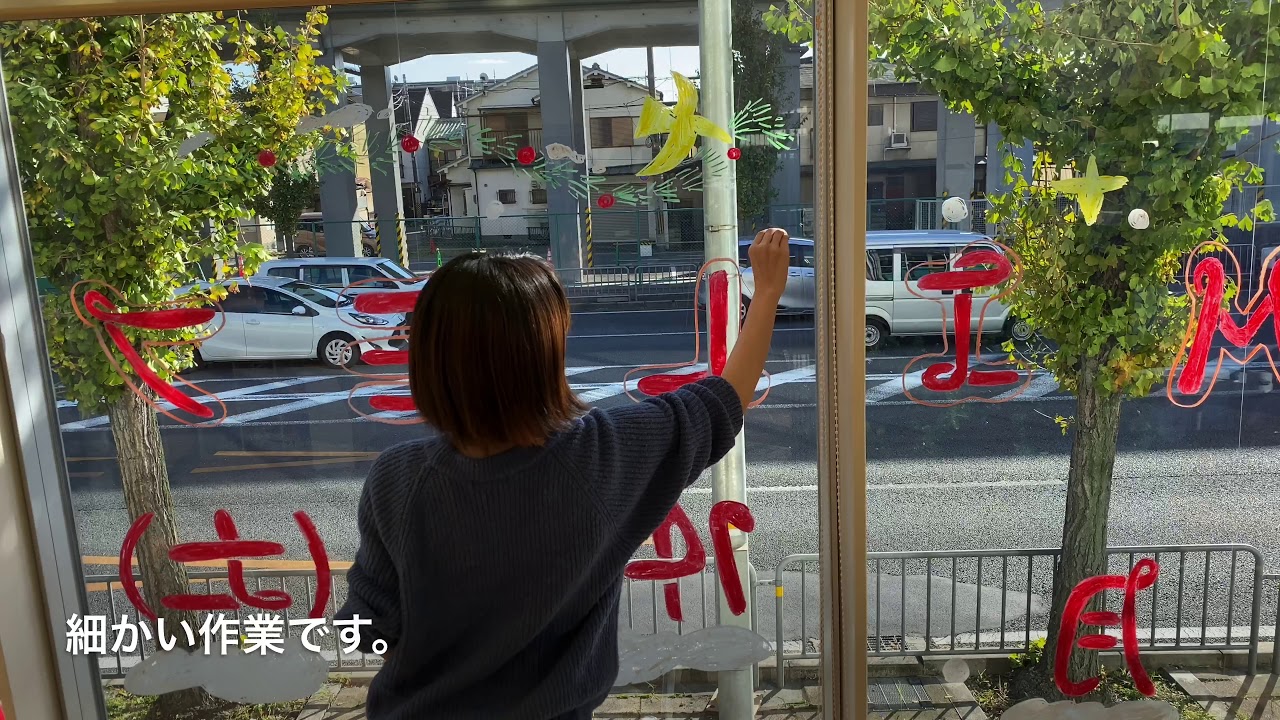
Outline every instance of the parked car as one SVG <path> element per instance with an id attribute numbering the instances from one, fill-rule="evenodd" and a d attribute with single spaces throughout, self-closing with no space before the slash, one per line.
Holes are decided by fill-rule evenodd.
<path id="1" fill-rule="evenodd" d="M 197 363 L 251 360 L 316 359 L 331 367 L 348 367 L 358 364 L 362 351 L 370 349 L 403 350 L 406 342 L 381 340 L 392 334 L 392 329 L 405 323 L 405 315 L 371 315 L 355 312 L 353 298 L 343 297 L 328 289 L 290 279 L 257 276 L 249 282 L 243 282 L 220 303 L 225 319 L 224 327 L 197 348 Z M 195 288 L 208 290 L 211 283 L 203 282 L 180 290 L 181 295 Z"/>
<path id="2" fill-rule="evenodd" d="M 982 249 L 1000 251 L 990 238 L 980 234 L 955 231 L 875 231 L 867 233 L 866 347 L 870 349 L 879 346 L 888 336 L 940 335 L 943 331 L 939 301 L 946 308 L 947 331 L 954 331 L 954 292 L 921 290 L 917 281 L 931 273 L 952 270 L 964 251 Z M 1029 339 L 1033 333 L 1027 323 L 1011 314 L 1008 307 L 996 300 L 983 309 L 992 292 L 992 288 L 979 288 L 974 291 L 971 314 L 971 328 L 974 333 L 981 327 L 985 332 L 997 331 L 1020 342 Z"/>
<path id="3" fill-rule="evenodd" d="M 327 253 L 322 212 L 308 212 L 301 215 L 298 231 L 294 239 L 294 252 L 296 256 L 307 258 L 325 256 Z M 376 231 L 372 223 L 360 223 L 362 250 L 364 257 L 377 257 L 376 238 Z"/>
<path id="4" fill-rule="evenodd" d="M 947 291 L 925 291 L 918 288 L 917 281 L 926 274 L 952 269 L 964 248 L 998 250 L 990 238 L 980 234 L 955 231 L 872 231 L 867 233 L 866 347 L 876 348 L 889 336 L 939 335 L 943 332 L 941 314 L 935 299 L 945 305 L 948 319 L 947 330 L 954 331 L 953 294 Z M 812 312 L 816 305 L 814 241 L 793 237 L 790 241 L 790 264 L 788 281 L 779 305 L 781 311 Z M 990 288 L 977 290 L 972 304 L 971 327 L 976 333 L 980 321 L 985 332 L 997 331 L 1018 341 L 1028 340 L 1032 333 L 1028 323 L 1013 316 L 1008 307 L 997 301 L 986 307 L 985 317 L 981 317 L 984 304 L 991 295 Z M 742 305 L 745 311 L 754 293 L 754 283 L 748 251 L 753 239 L 745 238 L 739 241 L 739 264 L 742 269 Z M 924 298 L 918 297 L 908 289 L 907 283 Z M 705 306 L 706 291 L 704 286 L 701 301 Z"/>
<path id="5" fill-rule="evenodd" d="M 259 266 L 258 276 L 293 279 L 339 292 L 355 283 L 361 282 L 349 292 L 355 294 L 372 291 L 419 290 L 424 279 L 418 276 L 388 258 L 297 258 L 267 261 Z"/>

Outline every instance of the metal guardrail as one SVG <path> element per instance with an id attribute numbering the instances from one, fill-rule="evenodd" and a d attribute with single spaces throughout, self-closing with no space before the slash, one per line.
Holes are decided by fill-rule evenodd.
<path id="1" fill-rule="evenodd" d="M 1027 651 L 1048 625 L 1048 606 L 1059 549 L 1052 549 L 917 552 L 880 552 L 868 554 L 869 592 L 873 589 L 867 654 L 884 657 L 959 654 L 1006 654 Z M 1261 552 L 1246 544 L 1110 547 L 1109 572 L 1123 575 L 1145 556 L 1161 564 L 1161 576 L 1138 604 L 1139 641 L 1144 650 L 1155 652 L 1185 649 L 1249 649 L 1249 672 L 1256 672 L 1264 579 L 1280 580 L 1280 575 L 1264 576 Z M 780 686 L 785 683 L 787 662 L 821 657 L 821 648 L 808 643 L 811 605 L 807 586 L 818 582 L 808 568 L 821 562 L 816 554 L 795 554 L 782 559 L 775 568 L 775 652 Z M 787 588 L 798 585 L 801 593 L 798 633 L 787 633 Z M 918 595 L 922 577 L 924 598 L 923 632 L 911 633 L 908 618 L 918 623 L 918 607 L 909 615 L 907 610 L 908 586 Z M 1119 592 L 1102 593 L 1101 608 L 1119 611 L 1123 598 Z M 885 599 L 898 592 L 898 617 L 884 617 Z M 983 600 L 1000 604 L 994 622 L 984 621 Z M 1001 583 L 992 592 L 982 593 L 984 572 L 989 580 L 998 574 Z M 973 622 L 957 626 L 957 613 L 973 610 Z M 971 605 L 957 605 L 959 587 L 967 586 L 963 595 L 972 595 Z M 1249 617 L 1248 630 L 1236 634 L 1235 618 Z M 1252 557 L 1252 567 L 1241 568 L 1240 556 Z M 1209 624 L 1211 619 L 1226 623 L 1221 633 Z M 949 586 L 940 601 L 934 584 Z M 1018 608 L 1010 605 L 1011 592 L 1021 596 Z M 795 566 L 800 566 L 798 582 L 788 577 Z M 1176 585 L 1167 579 L 1176 566 Z M 1277 600 L 1277 623 L 1280 627 L 1280 604 Z M 1225 596 L 1214 597 L 1225 586 Z M 1274 661 L 1280 660 L 1279 642 Z"/>
<path id="2" fill-rule="evenodd" d="M 573 276 L 579 278 L 578 282 L 565 283 L 565 293 L 570 299 L 579 298 L 623 298 L 630 300 L 634 295 L 631 269 L 621 266 L 610 267 L 574 268 L 565 269 Z"/>
<path id="3" fill-rule="evenodd" d="M 874 587 L 868 655 L 881 657 L 961 654 L 1000 655 L 1027 651 L 1048 625 L 1048 604 L 1058 549 L 997 550 L 869 553 L 869 591 Z M 1161 565 L 1161 575 L 1138 601 L 1139 642 L 1144 651 L 1248 649 L 1250 673 L 1256 671 L 1264 594 L 1280 591 L 1280 574 L 1264 574 L 1260 552 L 1247 544 L 1123 547 L 1109 548 L 1110 572 L 1123 575 L 1140 559 L 1148 556 Z M 794 554 L 780 560 L 771 579 L 760 580 L 751 566 L 750 583 L 755 590 L 750 627 L 760 633 L 760 614 L 773 594 L 774 648 L 779 686 L 784 686 L 789 662 L 822 657 L 818 637 L 819 599 L 818 554 Z M 619 612 L 620 624 L 631 632 L 683 634 L 719 623 L 714 559 L 710 558 L 704 571 L 680 580 L 684 622 L 668 619 L 659 589 L 661 581 L 624 580 Z M 284 620 L 306 616 L 315 590 L 315 573 L 311 570 L 245 570 L 246 577 L 258 589 L 294 590 L 293 605 L 283 611 Z M 91 612 L 118 619 L 123 596 L 116 575 L 89 576 Z M 340 653 L 335 633 L 318 640 L 331 668 L 341 671 L 379 667 L 380 659 Z M 152 640 L 131 653 L 116 652 L 100 658 L 102 677 L 117 678 L 156 649 Z M 189 578 L 206 593 L 227 592 L 226 572 L 190 572 Z M 331 620 L 346 596 L 345 570 L 334 570 L 332 592 L 325 616 Z M 1103 593 L 1099 608 L 1120 611 L 1122 593 Z M 920 598 L 923 584 L 923 633 L 909 625 L 920 622 L 920 607 L 908 611 L 905 598 Z M 899 603 L 895 616 L 884 614 L 896 591 Z M 1248 617 L 1248 626 L 1237 632 L 1234 621 Z M 1272 668 L 1280 662 L 1279 642 L 1272 656 Z M 972 620 L 959 621 L 958 613 L 974 612 Z M 1276 598 L 1276 623 L 1280 627 L 1280 597 Z M 799 607 L 785 601 L 799 592 Z M 237 610 L 237 620 L 257 611 Z M 1222 620 L 1226 628 L 1210 626 Z"/>
<path id="4" fill-rule="evenodd" d="M 636 299 L 675 295 L 686 298 L 693 291 L 702 263 L 670 263 L 658 264 L 638 265 L 633 272 Z"/>

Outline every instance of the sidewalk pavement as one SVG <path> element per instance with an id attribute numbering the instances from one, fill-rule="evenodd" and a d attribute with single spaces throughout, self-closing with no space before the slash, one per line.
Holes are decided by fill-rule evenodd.
<path id="1" fill-rule="evenodd" d="M 1212 715 L 1220 720 L 1280 720 L 1280 675 L 1250 675 L 1240 672 L 1169 672 L 1176 683 Z"/>
<path id="2" fill-rule="evenodd" d="M 987 720 L 964 684 L 947 684 L 931 678 L 873 678 L 868 719 L 874 720 Z M 707 720 L 717 718 L 714 692 L 667 694 L 634 691 L 612 695 L 593 716 L 601 720 Z M 821 718 L 821 689 L 815 685 L 800 688 L 764 689 L 757 692 L 759 708 L 755 717 L 770 720 L 817 720 Z M 311 698 L 296 720 L 364 720 L 367 686 L 330 684 L 324 687 Z"/>

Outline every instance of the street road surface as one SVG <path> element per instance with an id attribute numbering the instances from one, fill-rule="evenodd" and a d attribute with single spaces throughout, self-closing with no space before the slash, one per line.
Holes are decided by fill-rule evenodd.
<path id="1" fill-rule="evenodd" d="M 918 355 L 942 351 L 941 344 L 924 339 L 893 342 L 867 359 L 870 547 L 878 551 L 1058 547 L 1070 445 L 1053 418 L 1073 415 L 1074 401 L 1048 377 L 1034 377 L 1025 392 L 1008 402 L 933 409 L 913 404 L 904 394 L 903 368 Z M 357 547 L 356 506 L 364 476 L 379 450 L 426 432 L 421 426 L 391 426 L 362 420 L 348 407 L 347 394 L 362 378 L 306 363 L 220 365 L 190 377 L 225 400 L 230 417 L 218 428 L 190 428 L 161 419 L 170 475 L 183 541 L 214 539 L 212 515 L 220 507 L 231 512 L 244 538 L 283 542 L 291 560 L 308 558 L 291 516 L 302 509 L 314 520 L 334 561 L 351 560 Z M 1280 453 L 1280 397 L 1232 385 L 1225 372 L 1216 395 L 1197 409 L 1176 408 L 1162 393 L 1126 403 L 1111 505 L 1111 545 L 1244 542 L 1262 549 L 1270 571 L 1280 571 Z M 765 404 L 749 412 L 746 421 L 749 503 L 758 523 L 752 537 L 752 561 L 765 577 L 785 554 L 817 551 L 817 422 L 814 335 L 811 318 L 781 320 L 768 367 L 774 385 Z M 689 361 L 694 349 L 690 311 L 576 314 L 568 352 L 569 380 L 582 398 L 601 408 L 630 403 L 620 383 L 626 370 L 644 364 Z M 68 402 L 59 410 L 82 549 L 90 573 L 106 573 L 130 522 L 120 490 L 113 443 L 105 418 L 84 417 Z M 712 498 L 708 476 L 687 491 L 683 505 L 708 544 L 706 521 Z M 918 372 L 906 379 L 906 388 L 918 391 Z M 512 542 L 519 542 L 520 528 L 510 528 Z"/>

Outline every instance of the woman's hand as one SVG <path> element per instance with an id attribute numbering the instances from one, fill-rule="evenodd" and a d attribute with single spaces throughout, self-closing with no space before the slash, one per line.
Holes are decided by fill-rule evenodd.
<path id="1" fill-rule="evenodd" d="M 767 229 L 758 233 L 749 249 L 749 255 L 754 283 L 753 306 L 761 302 L 776 305 L 784 293 L 787 281 L 790 256 L 788 232 L 781 229 Z"/>

